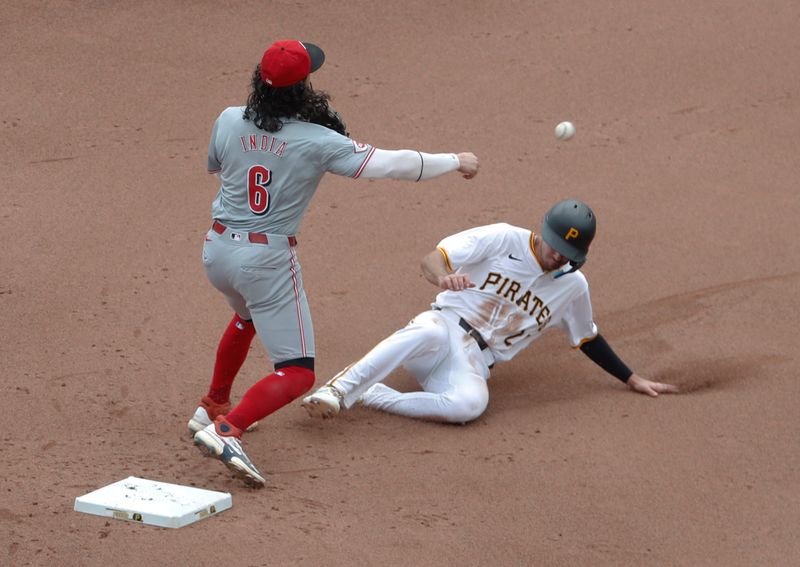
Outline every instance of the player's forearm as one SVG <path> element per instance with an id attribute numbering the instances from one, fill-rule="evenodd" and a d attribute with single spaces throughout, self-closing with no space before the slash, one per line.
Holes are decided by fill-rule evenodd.
<path id="1" fill-rule="evenodd" d="M 625 383 L 627 383 L 633 373 L 621 359 L 616 355 L 607 342 L 599 333 L 595 338 L 581 345 L 580 350 L 590 358 L 594 362 L 608 373 Z"/>
<path id="2" fill-rule="evenodd" d="M 459 169 L 460 163 L 456 154 L 443 153 L 437 154 L 430 154 L 413 150 L 384 150 L 376 148 L 373 153 L 360 176 L 362 178 L 388 178 L 415 181 L 430 179 Z"/>
<path id="3" fill-rule="evenodd" d="M 441 289 L 453 291 L 461 291 L 475 287 L 468 274 L 462 273 L 460 268 L 454 271 L 453 270 L 446 253 L 443 248 L 438 248 L 423 258 L 421 265 L 423 274 L 427 280 Z"/>
<path id="4" fill-rule="evenodd" d="M 421 262 L 421 270 L 423 275 L 429 282 L 438 287 L 441 287 L 441 279 L 453 272 L 449 270 L 444 257 L 440 250 L 437 249 L 432 251 L 424 257 Z"/>

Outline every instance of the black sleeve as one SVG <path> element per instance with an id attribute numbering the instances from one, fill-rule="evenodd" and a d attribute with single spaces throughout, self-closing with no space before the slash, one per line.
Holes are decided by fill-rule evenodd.
<path id="1" fill-rule="evenodd" d="M 582 344 L 579 349 L 596 364 L 615 377 L 625 383 L 626 383 L 633 373 L 620 358 L 616 355 L 607 342 L 599 333 L 595 338 Z"/>

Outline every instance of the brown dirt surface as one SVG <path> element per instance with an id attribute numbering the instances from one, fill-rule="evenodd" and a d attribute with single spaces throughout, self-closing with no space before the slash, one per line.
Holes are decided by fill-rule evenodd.
<path id="1" fill-rule="evenodd" d="M 98 2 L 4 2 L 0 23 L 2 92 L 0 221 L 7 241 L 0 251 L 2 438 L 0 564 L 19 566 L 175 565 L 249 567 L 267 565 L 672 565 L 796 565 L 800 556 L 800 445 L 797 329 L 800 318 L 800 248 L 796 243 L 800 141 L 800 5 L 795 1 L 621 2 L 560 1 L 405 2 Z M 268 488 L 254 493 L 238 483 L 215 461 L 203 460 L 185 433 L 185 424 L 208 384 L 218 338 L 232 314 L 202 273 L 201 249 L 216 181 L 204 172 L 208 134 L 219 111 L 245 100 L 250 75 L 268 42 L 295 36 L 323 45 L 328 59 L 313 84 L 331 93 L 354 138 L 380 147 L 474 152 L 483 160 L 480 175 L 468 183 L 454 174 L 423 184 L 326 178 L 303 221 L 299 251 L 315 320 L 319 384 L 428 305 L 436 291 L 419 276 L 418 262 L 441 238 L 462 228 L 499 221 L 536 228 L 545 209 L 559 198 L 580 197 L 596 210 L 600 229 L 587 267 L 598 325 L 614 347 L 642 376 L 678 383 L 687 393 L 655 400 L 629 392 L 553 333 L 492 373 L 490 407 L 482 418 L 464 427 L 419 422 L 357 408 L 330 422 L 311 422 L 297 402 L 277 413 L 246 439 L 247 452 L 268 475 Z M 73 512 L 74 498 L 131 475 L 233 493 L 233 509 L 179 530 L 162 529 Z M 255 346 L 234 389 L 235 398 L 272 368 L 260 346 Z M 562 120 L 574 120 L 578 135 L 567 143 L 555 141 L 552 128 Z M 410 388 L 407 375 L 392 382 Z"/>

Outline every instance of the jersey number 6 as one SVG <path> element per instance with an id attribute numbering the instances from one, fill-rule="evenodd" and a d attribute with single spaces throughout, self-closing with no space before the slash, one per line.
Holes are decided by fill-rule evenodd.
<path id="1" fill-rule="evenodd" d="M 267 188 L 271 182 L 271 170 L 259 165 L 254 165 L 248 171 L 248 178 L 247 182 L 249 206 L 250 210 L 256 215 L 260 216 L 267 213 L 270 205 L 270 196 Z"/>

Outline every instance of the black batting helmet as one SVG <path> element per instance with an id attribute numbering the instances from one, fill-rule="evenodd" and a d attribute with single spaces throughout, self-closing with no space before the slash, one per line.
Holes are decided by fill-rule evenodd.
<path id="1" fill-rule="evenodd" d="M 589 247 L 595 235 L 596 229 L 596 218 L 591 209 L 581 201 L 571 199 L 559 202 L 549 209 L 544 217 L 542 225 L 542 236 L 545 242 L 563 256 L 569 259 L 573 271 L 578 269 L 585 263 Z"/>

